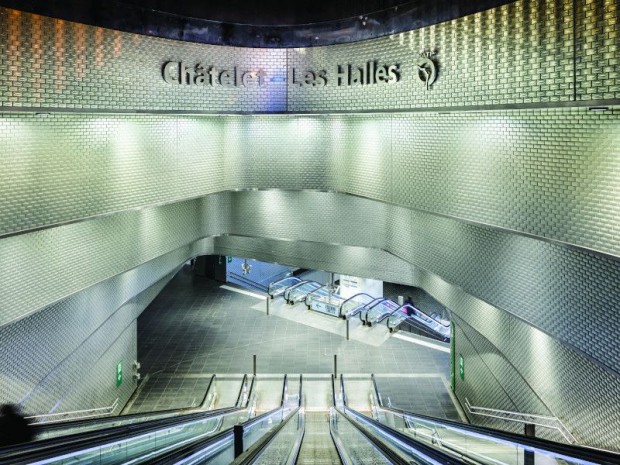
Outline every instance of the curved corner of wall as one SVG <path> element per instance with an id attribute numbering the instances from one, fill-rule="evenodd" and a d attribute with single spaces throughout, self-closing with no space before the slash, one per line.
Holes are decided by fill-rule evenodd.
<path id="1" fill-rule="evenodd" d="M 137 358 L 137 317 L 174 275 L 180 264 L 188 258 L 185 250 L 179 250 L 164 255 L 133 269 L 100 282 L 17 321 L 0 327 L 0 336 L 3 348 L 0 352 L 0 401 L 18 403 L 30 415 L 37 415 L 107 407 L 117 403 L 118 407 L 113 413 L 118 414 L 136 388 L 133 363 Z M 124 376 L 119 382 L 116 378 L 118 364 Z"/>
<path id="2" fill-rule="evenodd" d="M 540 415 L 557 418 L 579 443 L 610 450 L 620 450 L 616 432 L 620 426 L 620 413 L 616 400 L 620 394 L 617 374 L 576 350 L 570 348 L 548 335 L 509 314 L 504 313 L 500 318 L 505 321 L 493 321 L 498 330 L 492 334 L 488 328 L 474 328 L 458 317 L 454 318 L 456 324 L 455 339 L 455 394 L 463 406 L 467 401 L 473 406 Z M 523 434 L 523 424 L 490 418 L 468 413 L 468 417 L 473 423 Z M 558 430 L 538 426 L 536 432 L 538 437 L 560 442 L 568 441 Z M 464 377 L 460 377 L 458 360 L 463 357 Z M 490 342 L 501 336 L 501 344 Z"/>
<path id="3" fill-rule="evenodd" d="M 465 349 L 482 376 L 495 376 L 493 399 L 502 406 L 550 411 L 571 426 L 585 442 L 609 447 L 610 438 L 598 430 L 601 424 L 619 417 L 606 396 L 618 386 L 620 282 L 620 175 L 620 95 L 616 33 L 620 11 L 611 0 L 554 0 L 539 2 L 520 1 L 419 30 L 353 44 L 303 49 L 245 49 L 209 46 L 134 35 L 0 9 L 0 113 L 0 327 L 1 332 L 48 313 L 67 299 L 79 299 L 100 284 L 172 255 L 176 264 L 203 251 L 245 256 L 371 276 L 424 287 L 457 313 L 469 338 Z M 436 82 L 426 85 L 419 67 L 420 51 L 436 65 Z M 462 391 L 476 400 L 484 386 L 472 383 Z M 551 354 L 545 359 L 534 356 L 541 349 Z M 597 373 L 592 384 L 588 369 Z"/>

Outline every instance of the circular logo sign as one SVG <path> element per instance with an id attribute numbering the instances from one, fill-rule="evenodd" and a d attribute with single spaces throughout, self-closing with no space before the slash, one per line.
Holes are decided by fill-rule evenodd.
<path id="1" fill-rule="evenodd" d="M 415 64 L 417 68 L 417 74 L 420 81 L 425 85 L 428 91 L 430 86 L 434 83 L 437 77 L 437 70 L 436 65 L 428 56 L 422 56 L 418 58 Z"/>

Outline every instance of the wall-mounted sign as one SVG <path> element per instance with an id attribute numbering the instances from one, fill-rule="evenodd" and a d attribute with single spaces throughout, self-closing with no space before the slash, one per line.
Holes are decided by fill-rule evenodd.
<path id="1" fill-rule="evenodd" d="M 362 64 L 337 64 L 330 70 L 326 69 L 290 68 L 288 72 L 288 85 L 293 86 L 318 88 L 328 86 L 348 87 L 393 84 L 400 82 L 403 76 L 403 69 L 399 63 L 385 64 L 378 60 L 370 60 Z M 188 86 L 194 86 L 244 88 L 265 86 L 268 81 L 266 72 L 261 69 L 241 69 L 236 66 L 230 67 L 219 67 L 201 62 L 194 64 L 183 61 L 168 61 L 162 67 L 162 77 L 166 83 Z M 434 52 L 426 51 L 421 53 L 414 63 L 414 68 L 410 74 L 416 77 L 428 90 L 437 78 L 437 66 L 435 61 L 431 58 Z M 273 77 L 273 81 L 281 82 L 281 78 L 277 80 Z"/>
<path id="2" fill-rule="evenodd" d="M 243 70 L 233 67 L 229 69 L 219 68 L 204 63 L 190 64 L 186 62 L 171 61 L 164 64 L 162 74 L 164 81 L 170 84 L 193 86 L 253 87 L 266 85 L 266 73 L 262 70 Z M 367 85 L 384 83 L 391 84 L 398 82 L 401 77 L 400 64 L 380 65 L 378 61 L 370 61 L 361 66 L 351 65 L 337 65 L 333 78 L 336 85 L 341 86 Z M 289 85 L 319 87 L 327 85 L 331 82 L 332 78 L 325 69 L 317 70 L 292 68 L 289 77 Z"/>
<path id="3" fill-rule="evenodd" d="M 416 61 L 417 73 L 418 78 L 425 86 L 427 91 L 435 81 L 437 77 L 437 67 L 435 62 L 431 58 L 434 52 L 426 51 L 421 53 Z"/>
<path id="4" fill-rule="evenodd" d="M 117 363 L 116 370 L 116 386 L 117 388 L 121 386 L 123 380 L 122 367 L 123 363 L 122 360 Z"/>
<path id="5" fill-rule="evenodd" d="M 236 67 L 228 68 L 219 68 L 203 63 L 199 63 L 192 65 L 185 62 L 179 62 L 171 61 L 164 64 L 162 73 L 163 79 L 168 83 L 173 84 L 202 86 L 247 87 L 261 86 L 265 84 L 265 74 L 263 70 L 241 70 Z"/>
<path id="6" fill-rule="evenodd" d="M 310 69 L 301 70 L 296 68 L 292 68 L 289 73 L 289 81 L 291 85 L 302 86 L 324 86 L 328 85 L 347 86 L 382 84 L 392 84 L 400 81 L 401 75 L 400 64 L 382 65 L 377 61 L 369 61 L 360 66 L 349 64 L 343 65 L 339 64 L 331 74 L 325 69 L 316 70 Z"/>
<path id="7" fill-rule="evenodd" d="M 338 316 L 339 312 L 339 307 L 336 305 L 328 303 L 315 300 L 312 300 L 310 305 L 311 309 L 319 312 L 327 314 L 333 316 Z"/>

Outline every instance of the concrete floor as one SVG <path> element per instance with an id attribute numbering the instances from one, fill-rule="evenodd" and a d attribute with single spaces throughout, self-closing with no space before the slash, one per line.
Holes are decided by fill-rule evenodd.
<path id="1" fill-rule="evenodd" d="M 392 406 L 437 417 L 459 420 L 459 414 L 447 387 L 449 376 L 449 354 L 398 338 L 360 332 L 367 328 L 359 328 L 353 340 L 346 340 L 343 321 L 311 312 L 301 307 L 286 307 L 274 300 L 269 317 L 265 311 L 265 301 L 254 296 L 221 288 L 221 283 L 202 277 L 194 276 L 185 267 L 164 289 L 138 319 L 138 352 L 142 375 L 150 375 L 125 413 L 189 406 L 203 398 L 210 374 L 239 374 L 252 372 L 252 355 L 257 354 L 257 373 L 297 373 L 310 374 L 333 373 L 333 355 L 338 355 L 338 372 L 346 375 L 375 373 L 384 402 L 389 396 Z"/>

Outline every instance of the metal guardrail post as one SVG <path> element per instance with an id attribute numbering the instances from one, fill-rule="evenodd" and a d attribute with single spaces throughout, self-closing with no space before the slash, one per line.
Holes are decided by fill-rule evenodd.
<path id="1" fill-rule="evenodd" d="M 346 318 L 346 339 L 349 340 L 350 340 L 350 319 L 348 318 Z"/>
<path id="2" fill-rule="evenodd" d="M 337 356 L 338 355 L 334 354 L 334 377 L 337 378 Z"/>
<path id="3" fill-rule="evenodd" d="M 234 444 L 234 457 L 236 458 L 242 454 L 244 450 L 243 443 L 243 425 L 239 424 L 233 426 Z"/>
<path id="4" fill-rule="evenodd" d="M 270 299 L 269 295 L 266 299 L 266 315 L 269 315 L 270 313 Z"/>
<path id="5" fill-rule="evenodd" d="M 254 377 L 256 377 L 257 369 L 257 356 L 255 353 L 253 356 L 253 373 Z"/>
<path id="6" fill-rule="evenodd" d="M 524 448 L 524 465 L 535 465 L 535 455 L 534 451 Z M 530 437 L 535 437 L 535 425 L 527 423 L 524 426 L 524 432 L 525 436 Z"/>

